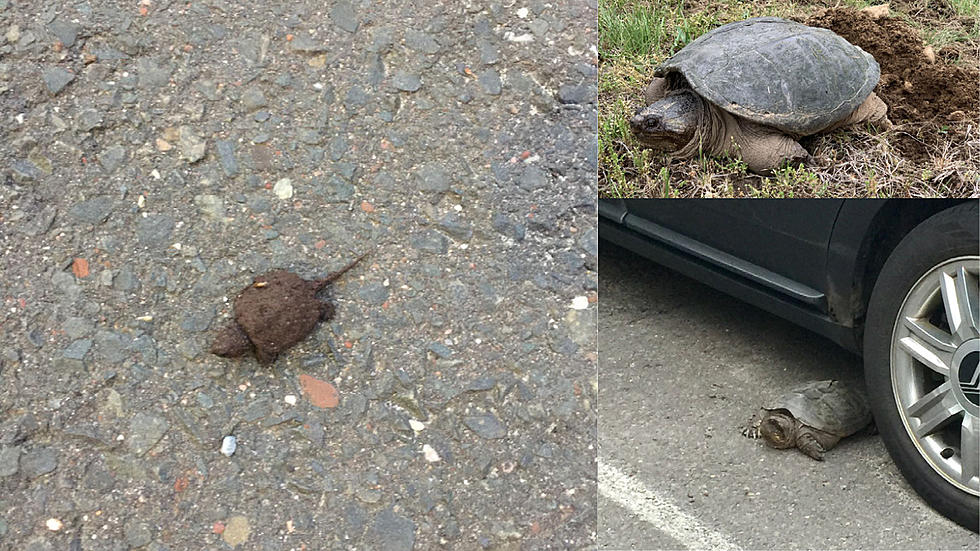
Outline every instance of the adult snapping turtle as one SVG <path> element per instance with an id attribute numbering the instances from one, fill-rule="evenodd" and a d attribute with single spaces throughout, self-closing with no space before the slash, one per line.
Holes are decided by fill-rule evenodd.
<path id="1" fill-rule="evenodd" d="M 888 129 L 887 106 L 872 92 L 880 77 L 880 67 L 873 57 L 833 32 L 774 17 L 760 17 L 723 25 L 699 37 L 654 70 L 655 77 L 644 93 L 646 107 L 639 108 L 630 122 L 633 133 L 644 146 L 673 153 L 673 157 L 684 158 L 695 156 L 700 151 L 708 155 L 727 155 L 743 159 L 751 171 L 764 174 L 784 165 L 808 161 L 809 154 L 796 140 L 801 137 L 864 122 L 875 122 Z"/>
<path id="2" fill-rule="evenodd" d="M 253 350 L 260 363 L 268 364 L 275 360 L 279 353 L 304 339 L 315 327 L 318 322 L 331 319 L 336 311 L 332 303 L 316 298 L 317 293 L 356 265 L 366 255 L 362 255 L 344 267 L 318 280 L 306 280 L 291 272 L 278 269 L 256 277 L 253 283 L 240 292 L 234 302 L 234 320 L 218 332 L 210 350 L 214 354 L 224 357 L 239 357 Z"/>
<path id="3" fill-rule="evenodd" d="M 807 383 L 786 393 L 774 403 L 764 407 L 757 416 L 758 420 L 746 432 L 746 436 L 761 437 L 772 447 L 780 449 L 796 447 L 805 454 L 817 460 L 823 460 L 823 454 L 837 444 L 839 440 L 870 426 L 872 417 L 864 396 L 834 380 L 826 380 Z"/>

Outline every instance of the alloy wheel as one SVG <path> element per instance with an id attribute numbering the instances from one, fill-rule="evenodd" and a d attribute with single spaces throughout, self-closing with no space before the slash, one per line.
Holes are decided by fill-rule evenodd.
<path id="1" fill-rule="evenodd" d="M 978 387 L 980 348 L 980 276 L 980 257 L 969 256 L 952 259 L 934 267 L 919 279 L 907 294 L 898 314 L 891 341 L 891 372 L 892 388 L 902 421 L 915 447 L 933 469 L 954 486 L 974 495 L 980 495 L 980 391 Z"/>

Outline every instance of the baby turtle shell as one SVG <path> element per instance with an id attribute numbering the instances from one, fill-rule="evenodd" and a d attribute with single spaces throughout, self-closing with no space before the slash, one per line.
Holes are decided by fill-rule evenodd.
<path id="1" fill-rule="evenodd" d="M 224 357 L 238 357 L 254 350 L 257 360 L 266 365 L 275 360 L 278 354 L 302 340 L 313 331 L 318 323 L 332 318 L 336 309 L 331 302 L 316 298 L 319 292 L 357 264 L 365 255 L 361 255 L 349 264 L 319 280 L 306 280 L 294 273 L 284 270 L 275 270 L 256 277 L 251 285 L 244 288 L 234 300 L 234 320 L 219 331 L 211 346 L 211 353 Z"/>
<path id="2" fill-rule="evenodd" d="M 784 394 L 776 403 L 763 408 L 769 410 L 785 409 L 789 411 L 793 416 L 805 425 L 842 437 L 848 436 L 868 426 L 873 419 L 865 399 L 862 395 L 834 380 L 812 382 L 794 389 Z"/>
<path id="3" fill-rule="evenodd" d="M 849 115 L 868 97 L 879 81 L 880 67 L 871 55 L 829 30 L 809 26 L 775 17 L 760 17 L 723 25 L 696 39 L 656 69 L 655 76 L 682 75 L 697 94 L 726 111 L 752 121 L 798 135 L 814 134 Z"/>

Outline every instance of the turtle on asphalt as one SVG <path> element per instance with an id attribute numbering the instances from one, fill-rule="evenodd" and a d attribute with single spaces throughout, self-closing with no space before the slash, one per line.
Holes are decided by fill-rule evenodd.
<path id="1" fill-rule="evenodd" d="M 723 25 L 699 37 L 655 69 L 653 80 L 644 92 L 645 103 L 630 120 L 631 130 L 643 146 L 672 153 L 675 158 L 690 158 L 700 153 L 741 158 L 752 172 L 766 174 L 782 166 L 808 162 L 810 155 L 798 142 L 798 138 L 870 121 L 886 129 L 891 127 L 885 103 L 872 92 L 880 78 L 880 67 L 872 56 L 833 32 L 774 17 L 758 17 Z"/>
<path id="2" fill-rule="evenodd" d="M 835 380 L 814 381 L 790 390 L 775 402 L 762 408 L 749 428 L 743 432 L 746 436 L 757 438 L 761 436 L 769 446 L 779 449 L 796 447 L 802 452 L 817 460 L 823 460 L 823 454 L 837 444 L 840 439 L 872 426 L 872 415 L 863 395 Z"/>
<path id="3" fill-rule="evenodd" d="M 234 319 L 216 335 L 210 350 L 213 354 L 224 357 L 239 357 L 253 350 L 260 363 L 267 364 L 273 362 L 279 353 L 302 340 L 313 331 L 318 322 L 331 319 L 336 311 L 334 305 L 328 301 L 317 299 L 317 293 L 356 265 L 366 255 L 362 255 L 343 268 L 317 280 L 306 280 L 291 272 L 284 270 L 275 270 L 256 277 L 253 282 L 239 293 L 234 302 Z"/>

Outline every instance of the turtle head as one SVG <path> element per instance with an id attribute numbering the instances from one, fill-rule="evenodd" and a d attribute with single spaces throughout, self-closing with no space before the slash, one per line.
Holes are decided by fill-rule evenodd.
<path id="1" fill-rule="evenodd" d="M 252 348 L 251 342 L 240 326 L 236 323 L 232 322 L 217 333 L 210 349 L 210 353 L 223 357 L 233 358 L 242 356 L 248 353 Z"/>
<path id="2" fill-rule="evenodd" d="M 761 435 L 770 447 L 779 449 L 796 447 L 797 428 L 798 424 L 795 418 L 787 412 L 776 410 L 769 413 L 762 422 L 759 429 Z"/>
<path id="3" fill-rule="evenodd" d="M 697 128 L 703 106 L 703 100 L 690 90 L 681 90 L 670 93 L 662 99 L 637 110 L 630 120 L 631 131 L 643 146 L 662 151 L 676 151 L 691 141 Z"/>

